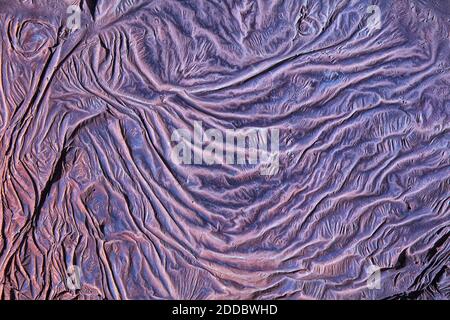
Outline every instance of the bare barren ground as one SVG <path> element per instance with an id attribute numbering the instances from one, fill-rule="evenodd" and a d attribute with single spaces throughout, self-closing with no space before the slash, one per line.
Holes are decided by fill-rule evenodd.
<path id="1" fill-rule="evenodd" d="M 0 293 L 1 299 L 370 299 L 393 298 L 446 299 L 450 297 L 449 265 L 450 179 L 449 141 L 450 87 L 450 2 L 406 0 L 364 1 L 337 0 L 263 1 L 111 1 L 0 0 L 1 63 L 0 68 Z M 173 131 L 182 128 L 191 131 L 195 121 L 222 132 L 233 129 L 270 128 L 279 130 L 279 169 L 271 176 L 260 175 L 260 164 L 178 164 L 171 160 Z M 75 31 L 67 26 L 69 4 L 81 7 L 81 25 Z M 371 265 L 379 268 L 379 288 L 368 287 Z M 72 289 L 67 280 L 74 265 L 80 273 L 79 288 Z M 366 9 L 375 4 L 380 10 L 380 28 L 370 28 L 375 16 Z"/>

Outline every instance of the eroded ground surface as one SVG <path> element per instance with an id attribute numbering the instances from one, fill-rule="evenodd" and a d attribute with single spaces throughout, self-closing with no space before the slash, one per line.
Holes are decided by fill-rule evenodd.
<path id="1" fill-rule="evenodd" d="M 87 1 L 0 1 L 1 62 L 0 67 L 0 297 L 4 299 L 171 299 L 273 299 L 341 299 L 392 298 L 449 299 L 449 224 L 450 2 L 406 0 L 366 1 L 335 0 L 263 1 Z M 173 131 L 182 128 L 192 131 L 194 121 L 223 132 L 230 129 L 266 128 L 279 129 L 279 169 L 272 175 L 261 175 L 260 164 L 176 164 L 171 157 Z M 81 26 L 76 30 L 68 30 L 68 5 L 81 7 Z M 80 289 L 70 289 L 67 272 L 73 265 L 81 270 Z M 379 288 L 367 286 L 372 265 L 380 268 Z M 369 5 L 378 5 L 382 25 L 374 29 L 374 11 L 367 11 Z"/>

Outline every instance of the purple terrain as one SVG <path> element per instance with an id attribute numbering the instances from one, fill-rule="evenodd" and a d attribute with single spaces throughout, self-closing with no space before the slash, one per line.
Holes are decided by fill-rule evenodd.
<path id="1" fill-rule="evenodd" d="M 398 0 L 207 0 L 177 1 L 89 0 L 0 0 L 0 299 L 450 299 L 450 1 Z"/>

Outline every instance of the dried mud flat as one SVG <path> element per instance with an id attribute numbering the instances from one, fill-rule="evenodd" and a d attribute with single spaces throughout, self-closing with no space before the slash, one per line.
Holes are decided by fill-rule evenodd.
<path id="1" fill-rule="evenodd" d="M 338 0 L 264 1 L 93 1 L 0 1 L 1 62 L 0 70 L 0 299 L 449 299 L 450 291 L 449 271 L 450 181 L 450 2 L 408 0 L 364 1 Z M 262 176 L 260 163 L 176 163 L 171 156 L 174 147 L 173 132 L 182 128 L 190 132 L 198 121 L 213 133 L 254 128 L 277 130 L 278 134 L 277 170 Z M 73 28 L 74 11 L 68 11 L 69 6 L 79 7 L 80 26 Z"/>

